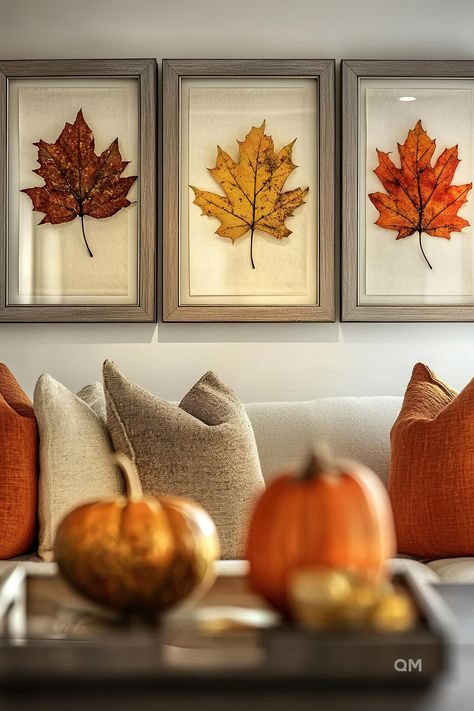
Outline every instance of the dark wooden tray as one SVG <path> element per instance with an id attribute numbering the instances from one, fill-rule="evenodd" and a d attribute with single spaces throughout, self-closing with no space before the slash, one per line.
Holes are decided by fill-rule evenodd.
<path id="1" fill-rule="evenodd" d="M 373 681 L 401 683 L 424 683 L 436 677 L 449 666 L 453 631 L 455 623 L 452 615 L 433 585 L 425 582 L 407 570 L 393 577 L 394 582 L 406 589 L 415 605 L 418 615 L 418 622 L 410 631 L 385 633 L 368 630 L 364 631 L 346 630 L 314 633 L 291 625 L 280 625 L 262 632 L 267 655 L 266 662 L 277 673 L 293 674 L 301 676 L 306 672 L 308 676 L 329 681 Z"/>
<path id="2" fill-rule="evenodd" d="M 42 680 L 50 683 L 73 679 L 97 681 L 130 679 L 159 683 L 182 681 L 255 683 L 300 681 L 305 683 L 376 682 L 403 684 L 425 683 L 438 675 L 449 665 L 453 618 L 433 586 L 421 581 L 406 570 L 397 575 L 397 582 L 407 588 L 419 612 L 419 622 L 411 631 L 399 633 L 354 632 L 313 633 L 282 622 L 248 587 L 244 577 L 221 577 L 194 610 L 169 614 L 159 626 L 148 626 L 136 620 L 122 620 L 106 613 L 74 593 L 59 576 L 27 576 L 19 565 L 0 581 L 0 685 Z"/>

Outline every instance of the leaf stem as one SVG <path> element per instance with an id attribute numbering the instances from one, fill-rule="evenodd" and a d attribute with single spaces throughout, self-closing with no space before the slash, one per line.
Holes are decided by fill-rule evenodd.
<path id="1" fill-rule="evenodd" d="M 431 270 L 433 269 L 424 251 L 422 241 L 422 231 L 420 230 L 418 231 L 419 237 L 419 243 L 421 251 L 426 262 Z"/>
<path id="2" fill-rule="evenodd" d="M 253 245 L 254 231 L 254 227 L 252 227 L 251 234 L 250 249 L 250 253 L 252 268 L 255 269 L 255 266 L 253 258 Z"/>
<path id="3" fill-rule="evenodd" d="M 84 225 L 84 215 L 80 214 L 81 225 L 83 238 L 90 257 L 93 257 L 93 254 L 89 246 L 86 236 Z"/>

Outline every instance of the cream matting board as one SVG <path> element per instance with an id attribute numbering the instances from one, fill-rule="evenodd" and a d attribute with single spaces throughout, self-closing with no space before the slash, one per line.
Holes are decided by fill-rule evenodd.
<path id="1" fill-rule="evenodd" d="M 396 166 L 401 167 L 396 142 L 404 144 L 409 130 L 414 128 L 419 118 L 430 138 L 437 140 L 432 162 L 433 166 L 443 150 L 458 144 L 460 161 L 451 184 L 457 185 L 472 182 L 474 162 L 473 119 L 474 80 L 397 79 L 360 79 L 359 99 L 359 303 L 384 305 L 469 304 L 474 302 L 474 249 L 472 227 L 466 227 L 460 232 L 452 232 L 450 240 L 422 234 L 424 249 L 433 267 L 431 271 L 423 258 L 418 241 L 418 233 L 396 241 L 397 232 L 377 226 L 378 211 L 368 198 L 369 193 L 386 191 L 373 171 L 378 165 L 376 148 L 388 153 Z M 470 191 L 466 204 L 457 213 L 474 225 L 474 192 Z M 415 101 L 400 101 L 400 97 L 413 96 Z"/>
<path id="2" fill-rule="evenodd" d="M 57 304 L 72 305 L 137 304 L 138 241 L 137 182 L 127 196 L 133 204 L 109 218 L 97 219 L 85 217 L 84 223 L 93 258 L 88 255 L 82 236 L 79 218 L 67 223 L 57 225 L 41 224 L 42 213 L 33 211 L 30 197 L 20 192 L 22 188 L 44 185 L 43 179 L 32 172 L 37 166 L 37 148 L 32 144 L 41 138 L 50 144 L 58 138 L 66 122 L 73 123 L 79 109 L 83 110 L 84 117 L 94 134 L 96 154 L 100 154 L 118 136 L 122 159 L 130 162 L 122 175 L 139 175 L 138 152 L 138 83 L 136 79 L 16 79 L 9 82 L 8 142 L 9 150 L 9 185 L 8 300 L 10 304 Z"/>
<path id="3" fill-rule="evenodd" d="M 300 78 L 290 79 L 199 79 L 182 79 L 181 87 L 180 166 L 180 304 L 187 305 L 314 305 L 318 303 L 318 125 L 317 80 Z M 250 260 L 250 232 L 235 242 L 215 234 L 220 220 L 202 215 L 199 207 L 193 204 L 194 194 L 189 185 L 224 195 L 222 189 L 206 169 L 215 166 L 218 145 L 234 159 L 238 160 L 238 140 L 243 141 L 252 126 L 259 126 L 266 121 L 265 134 L 272 136 L 276 152 L 296 138 L 293 150 L 293 162 L 298 166 L 286 181 L 282 191 L 309 186 L 310 190 L 305 204 L 296 209 L 293 217 L 286 219 L 286 225 L 293 233 L 281 241 L 258 230 L 254 234 L 254 259 L 256 268 L 252 270 Z"/>

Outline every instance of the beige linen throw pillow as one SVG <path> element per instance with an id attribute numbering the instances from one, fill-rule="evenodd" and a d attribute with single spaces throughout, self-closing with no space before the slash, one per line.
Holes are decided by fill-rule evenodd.
<path id="1" fill-rule="evenodd" d="M 179 405 L 172 404 L 150 393 L 122 375 L 113 362 L 105 361 L 103 370 L 108 426 L 115 449 L 128 455 L 136 464 L 145 494 L 177 495 L 195 500 L 206 509 L 215 522 L 220 541 L 222 558 L 241 558 L 250 511 L 264 486 L 254 434 L 243 405 L 233 391 L 212 372 L 206 373 L 191 389 Z"/>
<path id="2" fill-rule="evenodd" d="M 75 395 L 46 373 L 40 377 L 35 388 L 34 405 L 40 436 L 40 468 L 38 505 L 39 527 L 39 556 L 46 560 L 52 560 L 54 539 L 57 526 L 67 513 L 85 501 L 115 496 L 124 492 L 122 479 L 111 458 L 113 450 L 105 423 L 104 396 L 100 383 L 88 386 Z"/>

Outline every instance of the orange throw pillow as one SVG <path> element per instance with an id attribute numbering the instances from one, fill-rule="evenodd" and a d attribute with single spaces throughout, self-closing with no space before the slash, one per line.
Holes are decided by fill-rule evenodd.
<path id="1" fill-rule="evenodd" d="M 459 393 L 442 381 L 425 365 L 418 363 L 415 367 L 408 385 L 400 413 L 391 431 L 391 445 L 392 449 L 388 488 L 394 514 L 399 552 L 425 558 L 436 558 L 474 555 L 474 379 Z"/>
<path id="2" fill-rule="evenodd" d="M 32 404 L 7 367 L 0 363 L 0 559 L 8 558 L 31 551 L 35 539 L 36 527 L 37 486 L 38 474 L 38 439 L 36 421 Z"/>

